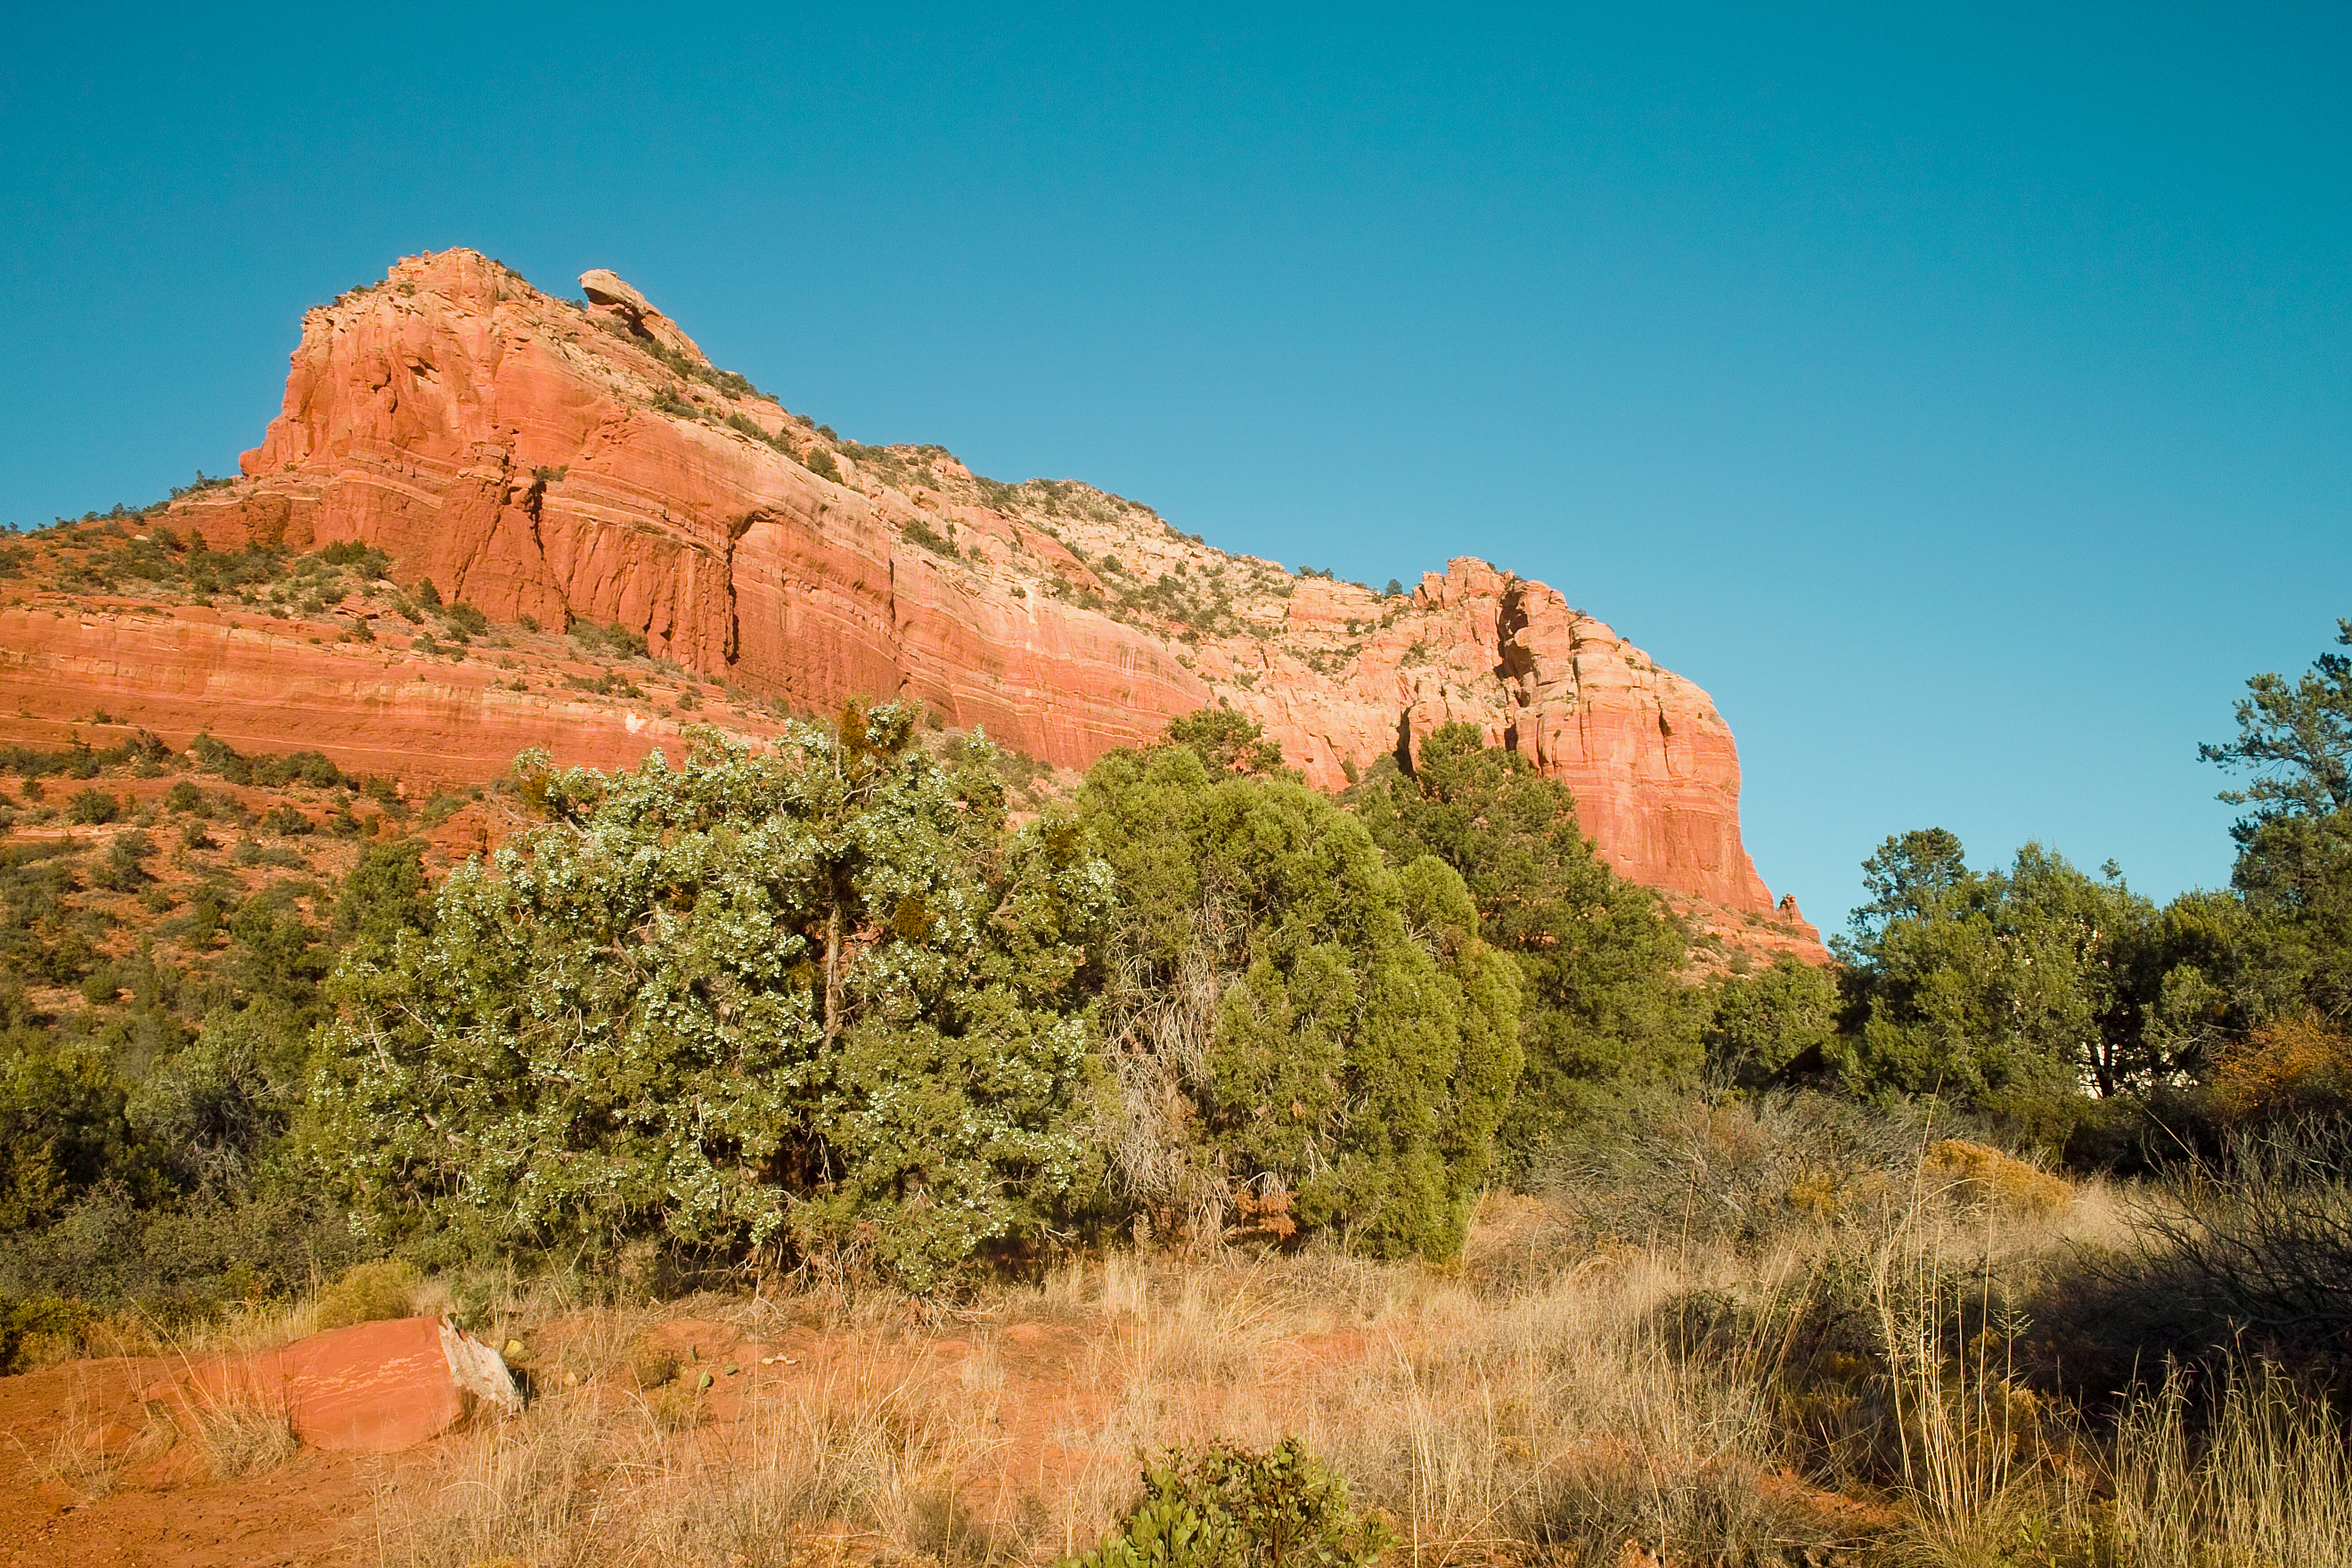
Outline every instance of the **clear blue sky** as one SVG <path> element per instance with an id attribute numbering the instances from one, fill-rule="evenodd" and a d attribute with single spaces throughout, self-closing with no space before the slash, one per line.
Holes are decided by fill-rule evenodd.
<path id="1" fill-rule="evenodd" d="M 1473 552 L 1546 581 L 1711 690 L 1742 744 L 1748 841 L 1767 880 L 1829 927 L 1856 898 L 1858 861 L 1888 832 L 1943 824 L 1984 864 L 2035 836 L 2158 895 L 2227 879 L 2227 818 L 2194 743 L 2221 736 L 2246 674 L 2306 665 L 2352 597 L 2352 6 L 1334 9 L 1310 14 L 670 7 L 15 10 L 0 66 L 0 522 L 31 524 L 229 468 L 275 410 L 300 311 L 420 249 L 478 246 L 553 290 L 604 265 L 645 289 L 726 363 L 858 439 L 940 441 L 994 477 L 1076 476 L 1144 500 L 1217 543 L 1379 583 Z"/>

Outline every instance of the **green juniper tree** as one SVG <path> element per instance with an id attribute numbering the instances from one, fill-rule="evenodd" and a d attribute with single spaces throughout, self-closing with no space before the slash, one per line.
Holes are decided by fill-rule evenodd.
<path id="1" fill-rule="evenodd" d="M 1863 866 L 1870 900 L 1853 913 L 1850 931 L 1832 943 L 1847 966 L 1853 994 L 1852 1029 L 1832 1050 L 1848 1088 L 1865 1094 L 1936 1094 L 2002 1118 L 2026 1136 L 2062 1140 L 2084 1086 L 2104 1096 L 2147 1084 L 2151 1069 L 2142 1052 L 2144 1013 L 2130 988 L 2131 958 L 2157 916 L 2114 872 L 2095 879 L 2036 843 L 2022 847 L 2007 871 L 1971 871 L 1958 837 L 1937 827 L 1890 837 Z"/>
<path id="2" fill-rule="evenodd" d="M 1700 1060 L 1706 994 L 1684 982 L 1685 940 L 1651 891 L 1614 876 L 1579 828 L 1571 793 L 1511 751 L 1486 746 L 1475 727 L 1457 723 L 1440 728 L 1423 743 L 1409 777 L 1385 758 L 1344 796 L 1378 845 L 1399 864 L 1433 855 L 1458 872 L 1474 901 L 1485 939 L 1514 960 L 1523 978 L 1520 1034 L 1526 1066 L 1503 1138 L 1513 1162 L 1525 1165 L 1595 1118 L 1638 1096 L 1693 1086 Z"/>
<path id="3" fill-rule="evenodd" d="M 680 768 L 654 756 L 626 773 L 551 773 L 541 756 L 520 763 L 524 795 L 548 819 L 444 881 L 427 930 L 356 947 L 333 981 L 338 1005 L 310 1094 L 316 1147 L 352 1203 L 385 1235 L 436 1235 L 444 1247 L 613 1249 L 633 1238 L 720 1257 L 770 1245 L 853 1249 L 909 1286 L 934 1288 L 982 1248 L 1029 1237 L 1087 1176 L 1090 1033 L 1082 978 L 1111 890 L 1108 871 L 1059 818 L 1008 836 L 1001 787 L 982 764 L 950 768 L 914 744 L 914 709 L 850 707 L 836 728 L 798 725 L 767 752 L 700 733 Z"/>
<path id="4" fill-rule="evenodd" d="M 1459 1248 L 1519 1067 L 1517 973 L 1478 936 L 1476 910 L 1458 874 L 1433 856 L 1391 865 L 1360 823 L 1326 797 L 1291 781 L 1234 775 L 1236 760 L 1277 766 L 1258 737 L 1221 722 L 1176 728 L 1186 742 L 1098 763 L 1079 796 L 1079 817 L 1114 869 L 1119 901 L 1107 952 L 1108 1052 L 1122 1091 L 1121 1120 L 1109 1136 L 1124 1198 L 1167 1222 L 1219 1227 L 1235 1216 L 1277 1235 L 1327 1231 L 1373 1255 L 1448 1257 Z"/>
<path id="5" fill-rule="evenodd" d="M 1718 980 L 1714 987 L 1713 1006 L 1705 1032 L 1710 1082 L 1727 1091 L 1756 1091 L 1784 1082 L 1796 1074 L 1820 1071 L 1835 1039 L 1843 1006 L 1835 976 L 1824 969 L 1783 953 L 1768 967 Z"/>
<path id="6" fill-rule="evenodd" d="M 2273 672 L 2251 678 L 2248 696 L 2235 705 L 2239 735 L 2227 743 L 2200 747 L 2202 758 L 2252 775 L 2245 789 L 2224 792 L 2222 800 L 2251 808 L 2231 828 L 2240 848 L 2231 880 L 2248 912 L 2248 965 L 2240 990 L 2252 989 L 2252 1007 L 2270 1014 L 2308 1009 L 2332 1020 L 2352 1019 L 2352 655 L 2324 651 L 2293 685 Z M 2338 621 L 2337 645 L 2352 648 L 2352 619 Z"/>

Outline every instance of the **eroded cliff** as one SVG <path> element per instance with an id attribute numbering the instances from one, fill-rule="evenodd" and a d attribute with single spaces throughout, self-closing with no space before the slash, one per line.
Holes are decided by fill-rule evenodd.
<path id="1" fill-rule="evenodd" d="M 474 605 L 497 622 L 618 625 L 682 668 L 803 710 L 852 697 L 906 696 L 1054 765 L 1083 766 L 1109 748 L 1146 741 L 1172 717 L 1223 700 L 1257 719 L 1315 784 L 1328 788 L 1451 721 L 1468 721 L 1573 787 L 1584 827 L 1616 867 L 1742 945 L 1819 953 L 1817 936 L 1787 901 L 1777 909 L 1740 842 L 1737 748 L 1707 696 L 1543 584 L 1463 558 L 1397 596 L 1211 549 L 1141 505 L 1066 480 L 1003 485 L 976 477 L 940 447 L 868 447 L 841 438 L 711 364 L 683 330 L 613 274 L 583 276 L 584 304 L 544 294 L 487 257 L 456 250 L 402 260 L 383 280 L 308 312 L 279 413 L 233 482 L 175 500 L 168 522 L 219 545 L 248 540 L 301 549 L 354 540 L 386 551 L 404 585 Z M 429 668 L 376 679 L 366 651 L 307 649 L 183 612 L 61 616 L 18 605 L 0 683 L 28 717 L 75 717 L 95 699 L 126 719 L 388 755 L 417 747 L 483 773 L 532 742 L 598 762 L 641 741 L 641 728 Z"/>

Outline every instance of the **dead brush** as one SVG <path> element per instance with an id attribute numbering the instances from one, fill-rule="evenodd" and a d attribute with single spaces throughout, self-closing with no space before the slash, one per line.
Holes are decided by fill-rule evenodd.
<path id="1" fill-rule="evenodd" d="M 729 1568 L 737 1563 L 796 1562 L 855 1542 L 856 1554 L 950 1561 L 999 1561 L 1018 1544 L 997 1514 L 1024 1511 L 971 1507 L 966 1492 L 1001 1470 L 995 1374 L 984 1364 L 950 1373 L 924 1359 L 897 1356 L 887 1341 L 866 1338 L 831 1359 L 813 1384 L 752 1394 L 741 1423 L 722 1443 L 672 1443 L 665 1448 L 666 1480 L 639 1489 L 625 1538 L 648 1562 Z"/>
<path id="2" fill-rule="evenodd" d="M 448 1568 L 504 1556 L 543 1568 L 604 1563 L 691 1565 L 886 1559 L 959 1564 L 1044 1561 L 1092 1548 L 1135 1498 L 1138 1453 L 1220 1440 L 1263 1447 L 1294 1433 L 1349 1478 L 1359 1505 L 1384 1510 L 1408 1544 L 1394 1562 L 1619 1562 L 1628 1543 L 1662 1563 L 1739 1563 L 1898 1560 L 1963 1563 L 2077 1544 L 2083 1456 L 2010 1373 L 2002 1303 L 2011 1275 L 2057 1246 L 2077 1208 L 2031 1210 L 1883 1173 L 1874 1148 L 1829 1215 L 1791 1217 L 1772 1179 L 1751 1183 L 1772 1224 L 1723 1228 L 1769 1245 L 1717 1245 L 1687 1233 L 1594 1243 L 1519 1203 L 1507 1259 L 1452 1268 L 1225 1247 L 1187 1258 L 1124 1250 L 1060 1267 L 1040 1286 L 1005 1285 L 951 1313 L 923 1310 L 847 1270 L 811 1271 L 794 1294 L 571 1311 L 537 1330 L 551 1364 L 594 1365 L 593 1387 L 554 1386 L 518 1421 L 469 1436 L 426 1481 L 383 1500 L 381 1563 Z M 630 1347 L 673 1314 L 817 1338 L 785 1382 L 747 1379 L 740 1420 L 667 1421 L 639 1404 Z M 926 1342 L 938 1331 L 970 1336 L 980 1348 L 952 1362 Z M 658 1386 L 711 1409 L 675 1377 Z"/>
<path id="3" fill-rule="evenodd" d="M 833 1363 L 812 1388 L 762 1398 L 751 1415 L 753 1494 L 743 1499 L 751 1515 L 833 1521 L 912 1545 L 932 1499 L 954 1491 L 960 1478 L 1001 1449 L 993 1393 L 984 1385 L 921 1363 L 895 1365 L 878 1345 Z"/>
<path id="4" fill-rule="evenodd" d="M 631 1382 L 640 1391 L 654 1391 L 668 1384 L 677 1375 L 681 1363 L 677 1348 L 656 1333 L 648 1331 L 640 1332 L 631 1340 L 626 1352 L 626 1363 Z"/>
<path id="5" fill-rule="evenodd" d="M 285 1408 L 245 1391 L 201 1391 L 193 1397 L 182 1429 L 213 1477 L 230 1479 L 274 1468 L 292 1459 L 297 1450 L 297 1440 Z"/>
<path id="6" fill-rule="evenodd" d="M 1612 1560 L 1628 1541 L 1667 1561 L 1745 1562 L 1827 1542 L 1820 1522 L 1780 1504 L 1762 1484 L 1780 1448 L 1759 1384 L 1763 1345 L 1736 1346 L 1710 1362 L 1680 1356 L 1659 1327 L 1658 1312 L 1686 1283 L 1673 1268 L 1653 1259 L 1583 1270 L 1511 1301 L 1485 1301 L 1466 1292 L 1429 1302 L 1418 1325 L 1397 1324 L 1386 1356 L 1323 1391 L 1309 1436 L 1354 1481 L 1361 1496 L 1405 1521 L 1418 1548 L 1445 1556 L 1538 1548 L 1580 1562 Z"/>
<path id="7" fill-rule="evenodd" d="M 2021 1540 L 2080 1545 L 2087 1539 L 2086 1499 L 2067 1457 L 2068 1424 L 2029 1388 L 2011 1352 L 2018 1330 L 1997 1289 L 2000 1237 L 1991 1213 L 1979 1207 L 1975 1236 L 1967 1236 L 1927 1183 L 1936 1167 L 1924 1161 L 1909 1206 L 1894 1215 L 1870 1254 L 1870 1297 L 1878 1328 L 1906 1517 L 1901 1537 L 1906 1556 L 1951 1565 L 2005 1562 Z"/>
<path id="8" fill-rule="evenodd" d="M 992 1528 L 964 1507 L 963 1489 L 999 1448 L 992 1390 L 870 1339 L 845 1347 L 812 1385 L 751 1394 L 741 1423 L 723 1428 L 709 1423 L 704 1398 L 675 1380 L 626 1404 L 605 1406 L 592 1389 L 544 1398 L 520 1419 L 474 1433 L 421 1485 L 380 1496 L 371 1533 L 383 1568 L 455 1568 L 505 1556 L 543 1568 L 616 1562 L 718 1567 L 807 1560 L 814 1542 L 856 1541 L 864 1555 L 1002 1555 Z M 694 1405 L 692 1421 L 667 1419 L 651 1403 L 675 1394 Z"/>
<path id="9" fill-rule="evenodd" d="M 1194 1384 L 1225 1383 L 1251 1377 L 1264 1351 L 1281 1334 L 1279 1306 L 1260 1288 L 1255 1270 L 1242 1271 L 1237 1279 L 1226 1271 L 1189 1268 L 1154 1282 L 1163 1288 L 1149 1293 L 1141 1304 L 1132 1353 L 1147 1364 L 1137 1372 L 1139 1378 Z"/>
<path id="10" fill-rule="evenodd" d="M 573 1393 L 541 1401 L 520 1419 L 478 1430 L 460 1442 L 428 1476 L 379 1489 L 365 1531 L 378 1568 L 461 1568 L 506 1556 L 541 1568 L 569 1568 L 605 1561 L 604 1541 L 611 1521 L 625 1518 L 635 1489 L 663 1470 L 646 1423 L 614 1418 L 600 1410 L 593 1394 Z"/>
<path id="11" fill-rule="evenodd" d="M 134 1433 L 107 1420 L 83 1376 L 71 1376 L 57 1427 L 45 1449 L 37 1455 L 29 1451 L 14 1432 L 9 1435 L 10 1443 L 25 1455 L 35 1472 L 92 1500 L 110 1495 L 126 1470 L 162 1455 L 178 1436 L 171 1423 L 154 1407 L 142 1407 L 142 1425 Z"/>

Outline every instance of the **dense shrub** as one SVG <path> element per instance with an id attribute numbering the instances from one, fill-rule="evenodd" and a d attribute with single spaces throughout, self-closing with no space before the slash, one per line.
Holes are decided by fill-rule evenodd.
<path id="1" fill-rule="evenodd" d="M 0 973 L 12 972 L 29 982 L 60 984 L 78 980 L 90 965 L 90 947 L 71 924 L 69 897 L 77 886 L 74 846 L 68 840 L 0 845 Z"/>
<path id="2" fill-rule="evenodd" d="M 155 842 L 142 830 L 134 828 L 117 835 L 108 847 L 106 858 L 90 873 L 92 886 L 115 892 L 132 892 L 150 880 L 142 864 L 156 854 Z"/>
<path id="3" fill-rule="evenodd" d="M 1716 985 L 1711 1016 L 1704 1033 L 1711 1081 L 1722 1089 L 1752 1091 L 1799 1075 L 1818 1075 L 1824 1064 L 1824 1053 L 1836 1037 L 1843 1005 L 1833 973 L 1783 953 L 1763 970 L 1721 979 Z"/>
<path id="4" fill-rule="evenodd" d="M 317 1308 L 317 1324 L 321 1330 L 410 1316 L 423 1277 L 415 1265 L 402 1259 L 375 1259 L 353 1265 L 320 1293 Z"/>
<path id="5" fill-rule="evenodd" d="M 1001 789 L 981 770 L 950 771 L 914 745 L 912 708 L 846 712 L 840 732 L 802 725 L 766 755 L 703 734 L 681 770 L 654 756 L 633 773 L 552 773 L 530 760 L 526 793 L 551 819 L 511 840 L 491 865 L 459 868 L 438 890 L 431 928 L 345 963 L 312 1100 L 318 1145 L 337 1184 L 384 1237 L 439 1236 L 442 1245 L 512 1249 L 563 1245 L 610 1254 L 635 1237 L 721 1256 L 765 1246 L 856 1248 L 910 1284 L 936 1285 L 982 1247 L 1025 1237 L 1083 1177 L 1089 1032 L 1076 984 L 1109 890 L 1108 875 L 1064 822 L 1004 835 Z"/>
<path id="6" fill-rule="evenodd" d="M 908 541 L 937 554 L 952 559 L 961 559 L 961 552 L 952 541 L 934 529 L 923 518 L 909 518 L 902 526 L 902 532 Z"/>
<path id="7" fill-rule="evenodd" d="M 126 1114 L 131 1126 L 180 1188 L 194 1194 L 236 1194 L 248 1189 L 262 1156 L 286 1130 L 300 1094 L 300 1065 L 296 1040 L 265 1010 L 235 1011 L 225 1007 L 205 1022 L 194 1044 L 152 1068 L 130 1097 Z"/>
<path id="8" fill-rule="evenodd" d="M 0 1296 L 0 1377 L 26 1370 L 26 1352 L 31 1344 L 42 1339 L 71 1344 L 78 1340 L 95 1316 L 89 1308 L 79 1300 L 55 1296 Z"/>
<path id="9" fill-rule="evenodd" d="M 1571 1251 L 1620 1242 L 1668 1248 L 1748 1249 L 1767 1247 L 1808 1226 L 1867 1217 L 1908 1199 L 1934 1135 L 1923 1116 L 1906 1109 L 1890 1113 L 1817 1092 L 1798 1092 L 1715 1105 L 1696 1097 L 1643 1108 L 1626 1118 L 1592 1121 L 1565 1131 L 1529 1179 L 1568 1227 Z"/>
<path id="10" fill-rule="evenodd" d="M 121 813 L 121 803 L 110 793 L 94 788 L 86 788 L 76 793 L 69 800 L 66 808 L 68 820 L 78 825 L 100 825 L 113 822 Z"/>
<path id="11" fill-rule="evenodd" d="M 2334 1018 L 2352 1017 L 2352 806 L 2337 805 L 2323 811 L 2283 813 L 2244 825 L 2231 880 L 2246 910 L 2246 982 L 2258 990 L 2260 1007 L 2272 1012 L 2314 1011 Z"/>
<path id="12" fill-rule="evenodd" d="M 1197 1450 L 1171 1450 L 1143 1471 L 1143 1495 L 1103 1544 L 1067 1562 L 1063 1568 L 1370 1568 L 1398 1542 L 1383 1521 L 1353 1509 L 1345 1480 L 1308 1452 L 1297 1437 L 1286 1437 L 1268 1451 L 1254 1451 L 1217 1441 Z"/>
<path id="13" fill-rule="evenodd" d="M 132 1146 L 122 1088 L 98 1052 L 68 1045 L 21 1026 L 0 1037 L 0 1236 L 47 1223 L 116 1171 Z"/>
<path id="14" fill-rule="evenodd" d="M 1126 1195 L 1166 1220 L 1218 1226 L 1234 1216 L 1274 1236 L 1328 1230 L 1374 1254 L 1449 1256 L 1458 1248 L 1519 1068 L 1517 972 L 1478 937 L 1476 912 L 1459 876 L 1433 855 L 1391 866 L 1361 825 L 1328 798 L 1292 782 L 1214 773 L 1195 750 L 1178 744 L 1151 754 L 1116 753 L 1096 765 L 1079 798 L 1080 817 L 1115 870 L 1118 902 L 1108 962 L 1108 1054 L 1122 1088 L 1122 1123 L 1110 1142 Z"/>
<path id="15" fill-rule="evenodd" d="M 486 615 L 476 605 L 462 600 L 448 605 L 442 613 L 448 630 L 461 641 L 468 637 L 486 636 L 489 630 L 489 623 Z"/>
<path id="16" fill-rule="evenodd" d="M 0 1292 L 65 1294 L 101 1307 L 137 1303 L 174 1312 L 201 1312 L 221 1302 L 261 1296 L 285 1297 L 354 1262 L 361 1249 L 344 1215 L 311 1184 L 289 1177 L 235 1200 L 205 1194 L 186 1202 L 164 1201 L 115 1179 L 100 1183 L 42 1228 L 0 1237 Z"/>
<path id="17" fill-rule="evenodd" d="M 2161 1380 L 2168 1363 L 2218 1372 L 2242 1357 L 2260 1357 L 2332 1386 L 2339 1397 L 2352 1390 L 2352 1197 L 2347 1169 L 2352 1130 L 2333 1118 L 2218 1131 L 2211 1152 L 2174 1157 L 2138 1184 L 2132 1236 L 2125 1245 L 2079 1247 L 2066 1267 L 2042 1279 L 2025 1304 L 2038 1374 L 2087 1403 L 2106 1404 L 2120 1391 Z"/>
<path id="18" fill-rule="evenodd" d="M 583 619 L 572 621 L 568 630 L 570 637 L 590 654 L 621 658 L 643 658 L 647 656 L 648 647 L 645 634 L 617 625 L 606 626 Z"/>
<path id="19" fill-rule="evenodd" d="M 2228 1122 L 2248 1129 L 2297 1120 L 2328 1118 L 2352 1106 L 2352 1037 L 2312 1015 L 2266 1021 L 2219 1053 L 2207 1080 L 2213 1108 Z"/>
<path id="20" fill-rule="evenodd" d="M 322 753 L 311 750 L 278 754 L 268 753 L 247 756 L 207 733 L 198 733 L 189 746 L 200 766 L 233 784 L 278 787 L 299 784 L 322 789 L 355 784 Z"/>
<path id="21" fill-rule="evenodd" d="M 1519 1036 L 1527 1064 L 1503 1135 L 1513 1168 L 1523 1171 L 1564 1132 L 1643 1091 L 1679 1090 L 1696 1085 L 1706 996 L 1682 978 L 1685 942 L 1651 891 L 1615 877 L 1578 826 L 1571 793 L 1511 752 L 1487 746 L 1470 725 L 1448 725 L 1425 740 L 1409 776 L 1385 758 L 1345 795 L 1378 845 L 1400 864 L 1427 853 L 1457 870 L 1475 902 L 1486 940 L 1511 955 L 1526 980 Z"/>
<path id="22" fill-rule="evenodd" d="M 327 565 L 352 570 L 363 580 L 381 579 L 388 575 L 392 563 L 390 558 L 380 549 L 352 540 L 334 542 L 323 547 L 318 553 L 320 560 Z"/>
<path id="23" fill-rule="evenodd" d="M 1864 1094 L 1934 1094 L 2002 1116 L 2029 1136 L 2063 1142 L 2082 1076 L 2092 1075 L 2109 1089 L 2152 1081 L 2167 1066 L 2142 1059 L 2142 1014 L 2126 987 L 2122 944 L 2154 921 L 2154 908 L 2113 876 L 2094 880 L 2041 845 L 2025 845 L 2008 871 L 1978 872 L 1967 868 L 1958 838 L 1934 828 L 1889 838 L 1864 866 L 1871 900 L 1853 913 L 1851 935 L 1835 941 L 1855 984 L 1855 1027 L 1836 1052 L 1846 1086 Z"/>

